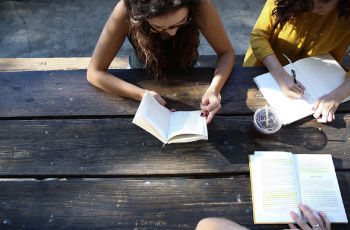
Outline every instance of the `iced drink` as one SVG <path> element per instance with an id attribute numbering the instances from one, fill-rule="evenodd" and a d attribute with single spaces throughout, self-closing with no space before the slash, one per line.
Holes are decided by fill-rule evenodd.
<path id="1" fill-rule="evenodd" d="M 258 136 L 262 137 L 266 135 L 275 133 L 281 128 L 282 124 L 281 118 L 280 115 L 277 110 L 272 107 L 268 106 L 264 106 L 257 109 L 254 114 L 253 124 L 252 126 L 253 130 L 252 131 L 254 136 Z"/>

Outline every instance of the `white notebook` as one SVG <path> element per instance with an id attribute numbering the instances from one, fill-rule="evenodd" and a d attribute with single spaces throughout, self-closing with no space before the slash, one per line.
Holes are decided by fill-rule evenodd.
<path id="1" fill-rule="evenodd" d="M 337 61 L 329 54 L 325 54 L 312 57 L 304 58 L 283 67 L 289 74 L 293 68 L 296 73 L 296 79 L 304 85 L 306 89 L 302 98 L 300 99 L 292 99 L 285 96 L 281 90 L 278 83 L 270 73 L 263 74 L 254 78 L 254 81 L 268 103 L 279 111 L 282 117 L 282 123 L 285 125 L 293 122 L 313 114 L 312 108 L 314 103 L 320 97 L 331 92 L 343 83 L 346 77 L 346 73 Z M 350 96 L 343 101 L 344 102 L 350 100 Z"/>
<path id="2" fill-rule="evenodd" d="M 261 151 L 249 156 L 252 193 L 254 222 L 256 224 L 272 224 L 293 223 L 294 221 L 288 212 L 293 211 L 301 216 L 298 206 L 298 202 L 310 206 L 313 210 L 324 212 L 327 216 L 331 223 L 348 223 L 331 155 L 329 154 L 294 154 L 287 152 Z"/>

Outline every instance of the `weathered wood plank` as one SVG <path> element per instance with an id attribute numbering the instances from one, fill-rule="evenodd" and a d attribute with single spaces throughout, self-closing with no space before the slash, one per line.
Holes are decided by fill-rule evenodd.
<path id="1" fill-rule="evenodd" d="M 138 106 L 138 102 L 128 99 L 108 94 L 92 86 L 86 79 L 86 71 L 80 70 L 75 71 L 57 71 L 11 72 L 0 73 L 0 117 L 19 117 L 50 116 L 82 116 L 105 115 L 134 115 Z M 210 68 L 193 69 L 186 73 L 179 73 L 169 76 L 167 82 L 153 80 L 142 70 L 111 70 L 111 73 L 144 88 L 157 91 L 167 100 L 169 106 L 181 110 L 190 110 L 199 109 L 201 98 L 211 81 L 214 69 Z M 265 100 L 256 87 L 252 80 L 253 76 L 254 77 L 267 71 L 263 68 L 239 68 L 235 68 L 230 78 L 222 91 L 222 108 L 218 114 L 251 114 L 259 106 L 266 104 Z M 350 102 L 340 105 L 338 111 L 350 111 Z"/>
<path id="2" fill-rule="evenodd" d="M 350 70 L 350 55 L 345 55 L 345 56 L 342 62 L 342 66 L 344 66 L 349 72 Z"/>
<path id="3" fill-rule="evenodd" d="M 133 124 L 129 118 L 106 119 L 40 120 L 0 120 L 0 176 L 19 177 L 23 176 L 30 177 L 44 176 L 57 177 L 73 175 L 80 176 L 120 176 L 131 175 L 135 176 L 150 175 L 188 175 L 248 173 L 248 155 L 258 150 L 275 151 L 289 151 L 296 153 L 332 154 L 336 169 L 350 170 L 350 115 L 336 117 L 336 121 L 329 125 L 320 124 L 311 119 L 305 119 L 282 129 L 276 134 L 264 139 L 257 139 L 250 134 L 251 116 L 223 117 L 216 117 L 209 126 L 209 140 L 182 144 L 174 144 L 163 146 L 161 142 L 150 134 Z"/>
<path id="4" fill-rule="evenodd" d="M 76 70 L 87 69 L 89 63 L 91 58 L 89 57 L 72 57 L 64 58 L 59 58 L 0 58 L 0 72 L 7 72 L 30 71 L 38 71 L 61 70 Z M 215 67 L 217 56 L 215 55 L 199 55 L 199 61 L 202 67 Z M 128 65 L 128 57 L 116 57 L 112 62 L 109 68 L 112 69 L 126 69 Z M 244 55 L 236 55 L 235 67 L 240 67 L 243 65 Z M 345 56 L 342 63 L 344 67 L 350 68 L 350 56 Z"/>
<path id="5" fill-rule="evenodd" d="M 253 225 L 250 182 L 248 177 L 233 177 L 231 178 L 197 179 L 175 178 L 151 179 L 82 179 L 63 181 L 1 181 L 0 199 L 2 211 L 0 213 L 1 229 L 73 229 L 176 229 L 194 229 L 200 219 L 215 216 L 224 217 L 235 221 L 251 229 L 282 229 L 288 227 L 284 225 Z M 350 192 L 348 184 L 350 183 L 350 172 L 342 172 L 337 174 L 346 211 L 349 217 L 350 211 Z M 334 225 L 331 229 L 347 229 L 348 225 Z"/>
<path id="6" fill-rule="evenodd" d="M 70 57 L 68 58 L 0 58 L 0 72 L 8 72 L 31 71 L 39 71 L 62 70 L 76 70 L 87 69 L 91 58 L 89 57 Z M 199 60 L 201 67 L 215 67 L 217 56 L 215 55 L 199 55 Z M 128 65 L 128 57 L 116 57 L 114 59 L 108 69 L 126 69 Z M 235 65 L 238 66 L 242 66 L 244 55 L 237 55 Z"/>
<path id="7" fill-rule="evenodd" d="M 210 67 L 214 68 L 216 64 L 217 59 L 217 55 L 200 55 L 199 58 L 199 62 L 201 67 Z M 242 67 L 245 55 L 236 55 L 235 58 L 235 66 L 238 67 Z"/>
<path id="8" fill-rule="evenodd" d="M 7 72 L 30 71 L 38 71 L 61 70 L 72 70 L 87 69 L 90 61 L 91 57 L 72 57 L 66 58 L 68 57 L 62 58 L 0 58 L 0 72 Z M 110 69 L 126 69 L 128 65 L 128 57 L 115 57 L 110 66 Z"/>
<path id="9" fill-rule="evenodd" d="M 86 81 L 86 71 L 46 71 L 26 72 L 0 73 L 0 117 L 43 116 L 67 116 L 90 115 L 134 115 L 138 106 L 138 102 L 128 99 L 110 95 L 94 87 Z M 179 110 L 187 109 L 188 110 L 198 109 L 201 98 L 209 84 L 213 73 L 213 69 L 207 68 L 195 69 L 185 74 L 175 74 L 169 78 L 167 82 L 157 82 L 153 80 L 142 70 L 111 70 L 112 73 L 130 82 L 138 85 L 144 88 L 155 90 L 166 98 L 169 105 L 174 107 Z M 232 112 L 237 110 L 250 111 L 246 108 L 245 101 L 246 95 L 242 95 L 243 91 L 249 89 L 246 87 L 255 87 L 247 75 L 256 73 L 248 70 L 236 72 L 239 77 L 246 82 L 239 85 L 235 84 L 233 77 L 229 84 L 233 85 L 227 88 L 232 92 L 228 98 L 224 98 L 223 104 L 228 104 L 227 108 L 222 110 L 222 112 L 228 111 Z M 241 95 L 238 102 L 235 95 Z M 236 99 L 232 102 L 225 103 L 230 99 Z M 263 72 L 263 69 L 255 69 L 255 71 Z M 232 104 L 238 104 L 232 108 Z"/>

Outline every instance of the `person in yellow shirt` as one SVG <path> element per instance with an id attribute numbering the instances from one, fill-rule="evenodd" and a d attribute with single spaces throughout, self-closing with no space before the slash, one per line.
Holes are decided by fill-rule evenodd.
<path id="1" fill-rule="evenodd" d="M 266 66 L 278 83 L 282 91 L 286 96 L 299 98 L 303 95 L 305 88 L 300 82 L 294 83 L 293 78 L 281 67 L 289 63 L 287 59 L 281 55 L 286 54 L 293 62 L 306 57 L 330 53 L 340 64 L 350 44 L 350 0 L 267 0 L 267 1 L 254 27 L 250 37 L 251 44 L 246 53 L 243 66 Z M 319 98 L 314 107 L 314 117 L 320 122 L 330 122 L 335 119 L 334 113 L 343 99 L 350 95 L 350 80 L 349 73 L 347 73 L 347 78 L 343 84 L 330 93 Z"/>

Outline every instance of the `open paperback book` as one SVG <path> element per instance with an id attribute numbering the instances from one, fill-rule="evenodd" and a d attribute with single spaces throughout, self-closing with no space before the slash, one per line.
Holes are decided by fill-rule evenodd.
<path id="1" fill-rule="evenodd" d="M 255 77 L 254 80 L 262 94 L 269 104 L 280 112 L 282 119 L 282 123 L 285 125 L 293 122 L 310 115 L 313 114 L 313 105 L 317 100 L 320 97 L 331 92 L 343 83 L 346 77 L 346 73 L 336 60 L 329 54 L 325 54 L 312 57 L 304 58 L 283 67 L 290 74 L 292 69 L 296 71 L 296 79 L 305 86 L 306 90 L 302 98 L 300 99 L 292 99 L 283 95 L 278 83 L 270 73 L 268 73 Z M 344 102 L 350 100 L 350 96 L 343 101 Z"/>
<path id="2" fill-rule="evenodd" d="M 253 207 L 254 224 L 274 224 L 293 223 L 294 221 L 290 216 L 289 212 L 293 211 L 302 216 L 298 207 L 298 203 L 302 203 L 307 205 L 316 211 L 323 211 L 327 216 L 331 223 L 348 223 L 331 155 L 329 154 L 293 154 L 289 152 L 275 152 L 261 151 L 249 156 L 249 161 L 251 180 Z"/>
<path id="3" fill-rule="evenodd" d="M 158 103 L 156 99 L 147 91 L 144 95 L 132 122 L 147 131 L 156 137 L 164 143 L 175 143 L 188 142 L 200 140 L 207 140 L 208 138 L 207 126 L 205 117 L 200 116 L 201 111 L 180 111 L 172 112 Z"/>

